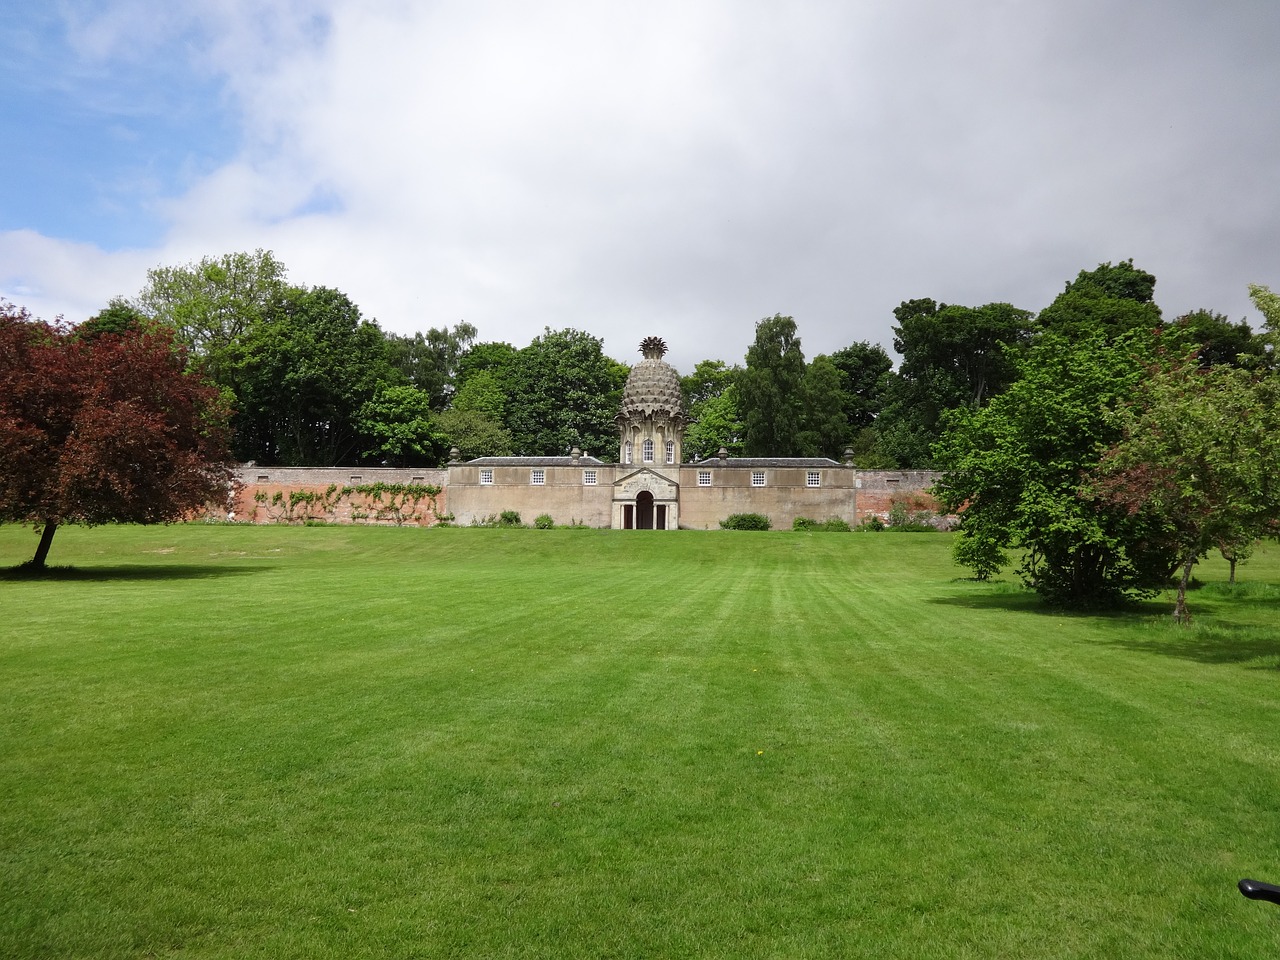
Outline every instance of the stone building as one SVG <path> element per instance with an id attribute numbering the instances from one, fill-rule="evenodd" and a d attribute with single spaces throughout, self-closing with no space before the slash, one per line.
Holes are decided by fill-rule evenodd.
<path id="1" fill-rule="evenodd" d="M 758 513 L 769 517 L 775 529 L 789 529 L 798 516 L 820 521 L 838 517 L 853 526 L 873 515 L 883 518 L 899 502 L 912 510 L 938 510 L 938 505 L 928 492 L 937 475 L 928 471 L 866 471 L 855 469 L 849 454 L 843 463 L 826 458 L 730 458 L 726 453 L 697 463 L 683 463 L 684 416 L 678 372 L 662 359 L 666 345 L 655 336 L 642 342 L 643 359 L 630 370 L 617 420 L 619 443 L 616 462 L 605 462 L 576 450 L 560 457 L 490 457 L 461 462 L 455 452 L 446 469 L 240 467 L 234 518 L 251 522 L 335 522 L 431 525 L 450 515 L 458 525 L 469 525 L 514 510 L 526 523 L 545 513 L 558 525 L 647 530 L 714 529 L 732 513 Z"/>
<path id="2" fill-rule="evenodd" d="M 662 359 L 666 346 L 655 336 L 642 342 L 643 359 L 630 370 L 618 417 L 619 444 L 617 463 L 604 462 L 576 450 L 562 457 L 490 457 L 449 463 L 446 490 L 448 510 L 463 526 L 514 509 L 527 521 L 546 513 L 559 525 L 575 524 L 620 529 L 712 529 L 732 513 L 760 513 L 769 517 L 775 528 L 789 528 L 798 516 L 822 521 L 838 517 L 853 526 L 870 514 L 884 515 L 898 500 L 919 509 L 937 509 L 927 492 L 935 477 L 927 471 L 857 471 L 849 455 L 843 463 L 826 458 L 731 458 L 721 449 L 720 456 L 695 463 L 681 463 L 685 421 L 678 372 Z"/>

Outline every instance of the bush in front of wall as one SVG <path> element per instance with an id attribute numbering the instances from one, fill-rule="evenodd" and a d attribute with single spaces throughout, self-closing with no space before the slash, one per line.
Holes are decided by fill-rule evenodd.
<path id="1" fill-rule="evenodd" d="M 805 517 L 797 517 L 793 522 L 792 531 L 815 532 L 849 532 L 851 528 L 847 522 L 841 518 L 837 517 L 830 518 L 825 521 L 819 521 Z"/>
<path id="2" fill-rule="evenodd" d="M 548 514 L 544 513 L 535 518 L 533 526 L 537 529 L 552 529 L 555 525 L 553 518 Z"/>
<path id="3" fill-rule="evenodd" d="M 727 530 L 767 531 L 771 528 L 771 522 L 768 517 L 757 513 L 743 513 L 739 514 L 733 514 L 720 521 L 720 528 Z"/>

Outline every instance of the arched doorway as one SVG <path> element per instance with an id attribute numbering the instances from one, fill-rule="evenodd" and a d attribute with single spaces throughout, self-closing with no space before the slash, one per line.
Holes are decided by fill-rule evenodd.
<path id="1" fill-rule="evenodd" d="M 636 529 L 645 530 L 654 530 L 654 499 L 652 493 L 646 490 L 641 490 L 636 497 Z"/>

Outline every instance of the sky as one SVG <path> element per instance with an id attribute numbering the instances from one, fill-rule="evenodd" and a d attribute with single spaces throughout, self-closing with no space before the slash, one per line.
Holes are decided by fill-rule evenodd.
<path id="1" fill-rule="evenodd" d="M 50 0 L 0 4 L 0 117 L 9 147 L 0 154 L 0 296 L 40 317 L 79 321 L 145 286 L 147 270 L 237 251 L 273 250 L 294 283 L 339 288 L 386 330 L 402 334 L 470 321 L 483 339 L 523 346 L 545 329 L 578 328 L 603 339 L 606 354 L 633 363 L 643 336 L 662 335 L 679 370 L 709 358 L 741 363 L 761 317 L 793 315 L 807 357 L 867 340 L 892 348 L 893 307 L 915 297 L 974 306 L 999 300 L 1038 312 L 1081 270 L 1128 259 L 1157 276 L 1156 299 L 1167 318 L 1203 307 L 1261 326 L 1246 285 L 1280 283 L 1280 4 L 1272 0 L 715 0 L 273 0 Z"/>

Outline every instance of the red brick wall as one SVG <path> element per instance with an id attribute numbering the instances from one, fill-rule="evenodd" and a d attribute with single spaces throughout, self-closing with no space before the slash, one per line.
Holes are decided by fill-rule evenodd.
<path id="1" fill-rule="evenodd" d="M 257 523 L 303 523 L 309 521 L 427 526 L 433 525 L 447 512 L 445 487 L 448 471 L 436 470 L 380 468 L 259 468 L 250 466 L 238 469 L 236 492 L 228 519 Z M 439 492 L 418 497 L 406 497 L 404 487 L 421 488 L 439 488 Z"/>

